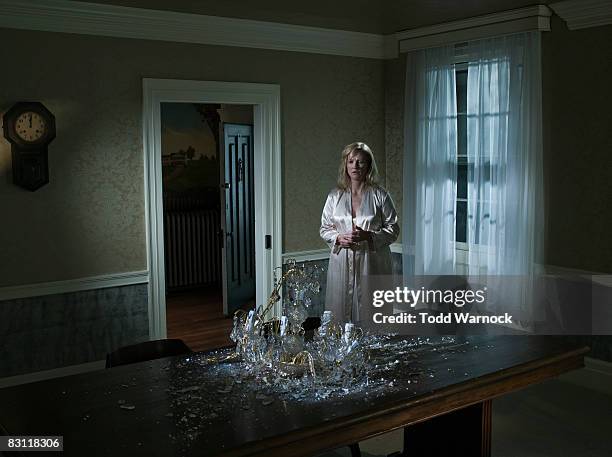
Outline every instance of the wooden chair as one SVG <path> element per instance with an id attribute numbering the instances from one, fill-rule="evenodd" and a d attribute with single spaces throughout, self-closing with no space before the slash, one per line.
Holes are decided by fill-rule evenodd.
<path id="1" fill-rule="evenodd" d="M 107 354 L 106 361 L 106 368 L 111 368 L 116 366 L 146 361 L 166 357 L 188 354 L 193 351 L 180 339 L 163 339 L 159 340 L 148 341 L 120 348 L 112 352 Z"/>

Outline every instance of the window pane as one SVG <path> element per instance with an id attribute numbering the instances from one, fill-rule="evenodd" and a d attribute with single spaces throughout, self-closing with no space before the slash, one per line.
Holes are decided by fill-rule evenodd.
<path id="1" fill-rule="evenodd" d="M 458 157 L 457 164 L 457 192 L 456 213 L 456 227 L 455 240 L 458 242 L 467 242 L 467 208 L 468 186 L 467 141 L 467 82 L 468 70 L 456 70 L 456 73 L 457 127 L 457 153 Z"/>
<path id="2" fill-rule="evenodd" d="M 467 201 L 457 201 L 456 214 L 456 242 L 466 242 L 467 226 Z"/>
<path id="3" fill-rule="evenodd" d="M 467 162 L 460 160 L 459 161 L 457 172 L 457 198 L 463 199 L 467 199 L 468 186 L 467 175 Z"/>
<path id="4" fill-rule="evenodd" d="M 467 115 L 458 115 L 457 120 L 457 152 L 458 156 L 467 156 Z"/>
<path id="5" fill-rule="evenodd" d="M 467 77 L 468 73 L 467 69 L 465 70 L 456 71 L 456 86 L 457 108 L 457 112 L 467 114 Z"/>

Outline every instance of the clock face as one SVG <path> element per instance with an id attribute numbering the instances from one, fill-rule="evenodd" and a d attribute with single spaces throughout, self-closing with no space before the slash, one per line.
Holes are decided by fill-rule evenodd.
<path id="1" fill-rule="evenodd" d="M 29 142 L 35 142 L 41 139 L 45 135 L 47 128 L 46 120 L 38 113 L 33 111 L 26 111 L 18 116 L 15 122 L 15 130 L 18 136 L 23 140 Z"/>

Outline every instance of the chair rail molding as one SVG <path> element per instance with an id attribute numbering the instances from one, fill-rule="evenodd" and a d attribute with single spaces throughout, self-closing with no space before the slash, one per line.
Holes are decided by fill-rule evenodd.
<path id="1" fill-rule="evenodd" d="M 574 30 L 612 24 L 612 0 L 565 0 L 548 5 L 554 10 L 554 12 L 558 15 L 566 22 L 569 29 Z"/>
<path id="2" fill-rule="evenodd" d="M 284 252 L 282 255 L 283 262 L 285 262 L 289 259 L 294 259 L 298 263 L 310 261 L 324 260 L 329 259 L 330 253 L 330 248 L 323 248 L 321 249 L 298 251 Z M 402 243 L 394 243 L 390 245 L 390 249 L 392 253 L 403 253 Z"/>
<path id="3" fill-rule="evenodd" d="M 88 277 L 67 280 L 11 286 L 0 287 L 0 301 L 49 295 L 71 293 L 81 291 L 94 290 L 106 288 L 140 284 L 145 284 L 149 282 L 149 272 L 146 270 L 129 272 L 117 273 Z"/>
<path id="4" fill-rule="evenodd" d="M 294 259 L 298 263 L 306 262 L 311 261 L 324 260 L 329 258 L 330 251 L 329 247 L 320 249 L 301 251 L 286 252 L 282 254 L 283 263 L 290 259 Z"/>
<path id="5" fill-rule="evenodd" d="M 381 59 L 385 58 L 385 41 L 383 35 L 280 23 L 185 13 L 65 0 L 0 0 L 0 27 L 33 30 L 141 39 L 242 47 Z"/>

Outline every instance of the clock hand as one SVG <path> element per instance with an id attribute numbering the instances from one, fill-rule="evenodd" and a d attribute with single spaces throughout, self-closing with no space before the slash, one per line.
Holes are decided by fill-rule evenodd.
<path id="1" fill-rule="evenodd" d="M 32 114 L 29 114 L 29 127 L 32 128 Z"/>

